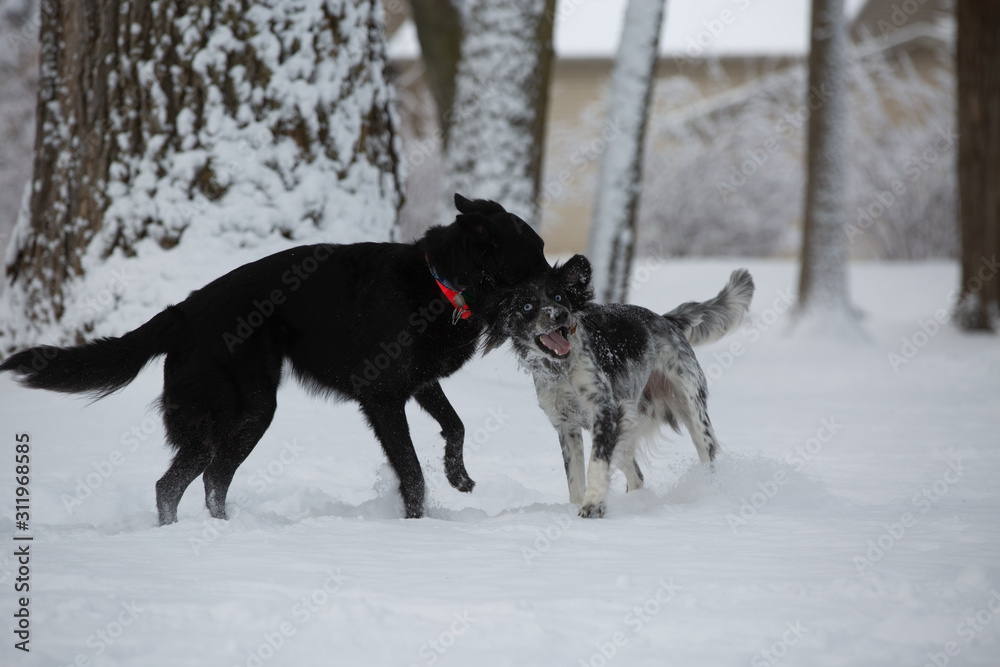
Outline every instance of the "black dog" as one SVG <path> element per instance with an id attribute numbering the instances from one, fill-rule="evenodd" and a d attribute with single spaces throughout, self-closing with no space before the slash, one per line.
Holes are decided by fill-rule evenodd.
<path id="1" fill-rule="evenodd" d="M 156 485 L 160 525 L 176 522 L 178 504 L 187 486 L 203 472 L 207 505 L 212 517 L 224 519 L 226 495 L 235 472 L 268 428 L 276 407 L 276 393 L 286 358 L 297 377 L 317 392 L 357 401 L 399 478 L 407 518 L 422 517 L 425 489 L 422 472 L 411 440 L 404 407 L 411 397 L 440 424 L 445 442 L 445 469 L 450 484 L 465 493 L 475 486 L 465 470 L 462 454 L 465 427 L 437 381 L 455 372 L 475 354 L 484 326 L 475 310 L 496 292 L 547 270 L 542 240 L 527 224 L 493 201 L 471 201 L 455 194 L 459 214 L 452 225 L 433 227 L 416 243 L 321 244 L 294 248 L 243 266 L 219 278 L 120 338 L 106 338 L 68 349 L 42 345 L 10 356 L 0 368 L 17 372 L 25 386 L 71 393 L 87 393 L 101 398 L 129 384 L 152 358 L 165 354 L 162 408 L 168 443 L 177 451 L 171 466 Z"/>
<path id="2" fill-rule="evenodd" d="M 592 303 L 591 268 L 587 259 L 579 254 L 541 278 L 528 281 L 492 301 L 484 312 L 489 328 L 485 346 L 490 350 L 510 339 L 521 364 L 532 374 L 540 405 L 556 429 L 563 454 L 571 501 L 581 507 L 581 517 L 602 517 L 612 464 L 623 470 L 630 491 L 641 487 L 644 479 L 633 457 L 637 443 L 655 434 L 664 422 L 678 430 L 678 420 L 684 423 L 703 462 L 713 461 L 718 446 L 707 410 L 707 383 L 692 347 L 719 339 L 738 327 L 749 307 L 755 287 L 746 269 L 734 270 L 726 287 L 711 301 L 685 303 L 663 316 L 636 305 Z M 591 429 L 593 444 L 589 466 L 584 476 L 582 429 Z"/>

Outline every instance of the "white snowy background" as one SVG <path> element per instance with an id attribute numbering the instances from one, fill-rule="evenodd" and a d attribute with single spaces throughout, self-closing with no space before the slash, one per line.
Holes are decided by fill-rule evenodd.
<path id="1" fill-rule="evenodd" d="M 569 502 L 556 435 L 535 403 L 530 381 L 506 349 L 476 360 L 443 384 L 467 426 L 466 462 L 477 487 L 470 496 L 453 491 L 444 479 L 436 423 L 411 405 L 413 437 L 429 483 L 428 518 L 405 521 L 389 467 L 354 406 L 315 399 L 290 381 L 281 389 L 275 423 L 234 478 L 226 523 L 208 518 L 199 481 L 187 491 L 176 526 L 156 527 L 153 484 L 169 464 L 160 422 L 150 405 L 160 389 L 160 363 L 155 363 L 124 391 L 100 402 L 23 389 L 0 376 L 0 432 L 9 459 L 0 478 L 0 580 L 4 665 L 283 666 L 321 665 L 673 665 L 702 667 L 740 665 L 996 665 L 1000 654 L 1000 449 L 1000 349 L 994 336 L 964 336 L 945 322 L 958 276 L 954 263 L 852 265 L 853 300 L 864 312 L 869 341 L 851 343 L 788 334 L 785 311 L 797 277 L 794 263 L 775 260 L 676 260 L 637 267 L 632 300 L 658 311 L 716 294 L 733 267 L 748 265 L 758 285 L 750 317 L 740 331 L 698 354 L 711 380 L 710 412 L 725 450 L 712 475 L 701 467 L 687 435 L 664 434 L 645 465 L 647 488 L 626 495 L 621 474 L 615 476 L 606 519 L 580 520 Z M 31 434 L 31 654 L 13 650 L 13 437 L 21 431 Z"/>

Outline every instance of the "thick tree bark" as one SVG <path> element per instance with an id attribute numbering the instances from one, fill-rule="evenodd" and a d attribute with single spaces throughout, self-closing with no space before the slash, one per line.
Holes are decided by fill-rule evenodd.
<path id="1" fill-rule="evenodd" d="M 624 28 L 612 72 L 607 115 L 615 132 L 606 139 L 606 147 L 602 157 L 587 252 L 594 267 L 593 283 L 597 300 L 606 303 L 625 301 L 633 257 L 635 253 L 637 212 L 642 180 L 642 165 L 649 104 L 652 93 L 665 0 L 630 0 L 626 12 Z"/>
<path id="2" fill-rule="evenodd" d="M 106 64 L 96 59 L 99 37 L 91 32 L 92 26 L 103 27 L 100 9 L 92 3 L 82 3 L 78 6 L 64 6 L 55 0 L 41 0 L 40 56 L 41 68 L 36 121 L 35 166 L 30 198 L 30 232 L 26 238 L 15 237 L 15 259 L 6 268 L 7 283 L 34 286 L 28 305 L 36 314 L 57 321 L 65 310 L 62 286 L 70 277 L 81 274 L 80 255 L 101 222 L 94 211 L 101 208 L 95 200 L 97 189 L 86 185 L 95 182 L 97 174 L 107 174 L 107 158 L 103 138 L 103 133 L 96 131 L 94 118 L 103 111 L 106 118 L 107 87 L 95 90 L 85 105 L 82 89 L 60 84 L 67 81 L 80 81 L 82 85 L 93 84 L 94 78 L 107 82 Z M 83 142 L 71 143 L 71 137 L 83 137 Z M 114 14 L 109 4 L 102 12 Z M 65 57 L 63 53 L 76 53 L 78 57 Z"/>
<path id="3" fill-rule="evenodd" d="M 988 0 L 960 0 L 957 4 L 957 82 L 959 210 L 961 241 L 961 287 L 956 316 L 959 326 L 966 330 L 992 330 L 994 319 L 1000 311 L 1000 279 L 996 258 L 1000 253 L 1000 3 Z"/>
<path id="4" fill-rule="evenodd" d="M 377 0 L 345 0 L 299 4 L 270 0 L 98 0 L 71 3 L 42 0 L 41 67 L 35 163 L 29 217 L 18 221 L 3 300 L 5 347 L 52 329 L 61 340 L 83 340 L 105 313 L 79 310 L 85 296 L 73 288 L 85 274 L 122 270 L 122 261 L 152 252 L 224 238 L 231 247 L 242 248 L 283 240 L 384 240 L 391 237 L 401 195 L 394 113 L 386 78 L 381 6 Z M 141 275 L 129 289 L 164 278 Z M 177 272 L 190 277 L 182 255 L 174 263 Z"/>
<path id="5" fill-rule="evenodd" d="M 847 276 L 848 246 L 845 228 L 848 219 L 846 209 L 848 177 L 847 142 L 847 36 L 843 0 L 812 0 L 811 47 L 809 58 L 809 88 L 806 99 L 810 110 L 808 130 L 807 179 L 798 309 L 801 314 L 816 311 L 850 312 Z"/>
<path id="6" fill-rule="evenodd" d="M 470 0 L 464 19 L 462 54 L 456 78 L 455 102 L 445 122 L 451 125 L 445 159 L 445 209 L 452 211 L 451 193 L 458 192 L 471 197 L 496 200 L 534 226 L 539 222 L 537 205 L 542 163 L 552 56 L 552 34 L 556 0 Z"/>

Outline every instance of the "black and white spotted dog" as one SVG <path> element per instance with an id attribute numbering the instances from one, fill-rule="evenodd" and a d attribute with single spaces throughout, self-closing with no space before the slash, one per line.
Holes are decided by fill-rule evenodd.
<path id="1" fill-rule="evenodd" d="M 737 328 L 748 310 L 755 286 L 747 269 L 735 270 L 720 294 L 707 301 L 686 303 L 663 316 L 636 305 L 593 303 L 590 262 L 579 254 L 542 277 L 512 290 L 488 307 L 486 349 L 495 349 L 510 339 L 522 365 L 532 373 L 540 405 L 557 430 L 564 460 L 571 501 L 581 507 L 581 517 L 603 517 L 612 464 L 624 472 L 629 490 L 641 488 L 644 479 L 634 457 L 637 443 L 655 434 L 664 422 L 679 431 L 678 420 L 687 427 L 703 464 L 714 460 L 718 446 L 707 411 L 707 381 L 691 346 L 713 342 Z M 582 429 L 591 429 L 593 446 L 585 485 Z"/>

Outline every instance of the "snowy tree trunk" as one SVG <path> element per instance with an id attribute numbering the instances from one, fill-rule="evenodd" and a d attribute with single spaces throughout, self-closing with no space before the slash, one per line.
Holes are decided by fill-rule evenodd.
<path id="1" fill-rule="evenodd" d="M 846 210 L 848 178 L 847 69 L 847 33 L 843 0 L 812 0 L 811 47 L 809 58 L 809 88 L 806 101 L 810 109 L 808 130 L 807 179 L 798 309 L 800 316 L 824 311 L 850 319 L 847 273 L 848 245 L 845 227 L 848 219 Z"/>
<path id="2" fill-rule="evenodd" d="M 455 87 L 455 104 L 448 114 L 451 127 L 445 157 L 445 210 L 453 212 L 452 193 L 457 192 L 476 198 L 493 199 L 534 226 L 538 224 L 537 198 L 540 180 L 552 54 L 552 33 L 556 0 L 469 0 L 463 22 L 464 34 Z"/>
<path id="3" fill-rule="evenodd" d="M 139 324 L 175 296 L 164 284 L 195 288 L 238 264 L 286 245 L 321 240 L 344 242 L 391 239 L 401 194 L 395 119 L 386 78 L 382 10 L 378 0 L 214 0 L 99 0 L 69 3 L 43 0 L 38 130 L 30 210 L 18 223 L 6 263 L 7 288 L 0 302 L 2 346 L 8 348 L 36 341 L 43 332 L 55 342 L 73 342 L 98 334 L 118 334 Z M 108 315 L 126 310 L 128 315 L 116 321 Z"/>
<path id="4" fill-rule="evenodd" d="M 0 226 L 0 257 L 10 238 L 31 174 L 31 156 L 34 146 L 38 72 L 37 58 L 38 54 L 39 0 L 6 0 L 0 3 Z"/>
<path id="5" fill-rule="evenodd" d="M 629 0 L 622 37 L 611 75 L 611 85 L 607 115 L 619 134 L 609 139 L 601 161 L 587 253 L 593 267 L 593 282 L 597 300 L 603 302 L 624 302 L 627 296 L 627 285 L 635 248 L 637 209 L 641 188 L 643 151 L 649 104 L 652 92 L 665 0 Z"/>
<path id="6" fill-rule="evenodd" d="M 1000 36 L 1000 3 L 975 0 L 959 0 L 956 9 L 957 18 L 958 144 L 959 209 L 961 238 L 961 287 L 956 316 L 959 326 L 966 330 L 993 330 L 993 320 L 1000 311 L 1000 278 L 996 259 L 1000 252 Z"/>

